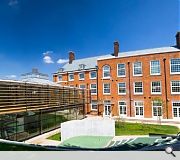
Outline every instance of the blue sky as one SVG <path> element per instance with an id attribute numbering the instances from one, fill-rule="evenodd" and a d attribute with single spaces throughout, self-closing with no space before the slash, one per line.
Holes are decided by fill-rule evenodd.
<path id="1" fill-rule="evenodd" d="M 23 73 L 29 72 L 33 67 L 38 68 L 41 72 L 49 74 L 51 80 L 52 76 L 52 73 L 64 64 L 60 62 L 65 62 L 68 58 L 68 51 L 73 50 L 77 59 L 86 57 L 112 53 L 113 51 L 113 41 L 118 40 L 120 44 L 120 52 L 125 51 L 142 49 L 175 45 L 175 35 L 178 30 L 180 30 L 179 19 L 180 15 L 179 10 L 180 4 L 180 0 L 1 0 L 0 5 L 0 78 L 12 77 L 19 80 L 19 76 Z"/>

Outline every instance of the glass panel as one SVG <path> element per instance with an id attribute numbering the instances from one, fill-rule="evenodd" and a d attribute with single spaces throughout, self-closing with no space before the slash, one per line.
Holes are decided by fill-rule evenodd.
<path id="1" fill-rule="evenodd" d="M 103 77 L 110 77 L 110 66 L 107 65 L 103 67 Z"/>
<path id="2" fill-rule="evenodd" d="M 176 58 L 178 59 L 171 59 L 171 73 L 180 73 L 180 58 Z"/>
<path id="3" fill-rule="evenodd" d="M 142 63 L 140 62 L 135 62 L 134 65 L 134 75 L 136 75 L 140 74 L 141 76 L 142 72 Z"/>
<path id="4" fill-rule="evenodd" d="M 125 64 L 118 64 L 118 76 L 125 76 Z"/>
<path id="5" fill-rule="evenodd" d="M 160 61 L 156 60 L 157 61 L 151 61 L 151 74 L 160 74 Z"/>

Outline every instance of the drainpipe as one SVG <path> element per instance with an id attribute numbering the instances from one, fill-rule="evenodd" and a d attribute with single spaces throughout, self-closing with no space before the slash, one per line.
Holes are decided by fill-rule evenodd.
<path id="1" fill-rule="evenodd" d="M 128 75 L 129 89 L 129 99 L 130 113 L 130 118 L 132 113 L 131 112 L 131 87 L 130 82 L 131 84 L 130 73 L 130 62 L 128 62 Z"/>
<path id="2" fill-rule="evenodd" d="M 167 119 L 169 119 L 168 112 L 168 102 L 167 89 L 167 80 L 166 67 L 166 59 L 164 58 L 163 60 L 164 64 L 163 62 L 164 66 L 164 74 L 165 88 L 165 98 L 166 96 L 165 101 L 166 115 Z"/>
<path id="3" fill-rule="evenodd" d="M 98 80 L 98 66 L 96 66 L 96 80 L 97 92 L 97 105 L 98 113 L 97 113 L 99 117 L 99 103 L 98 105 L 99 101 L 99 96 L 98 92 L 99 93 Z"/>
<path id="4" fill-rule="evenodd" d="M 89 99 L 91 102 L 91 93 L 90 88 L 88 83 L 87 82 L 86 93 L 86 98 L 85 107 L 86 105 L 85 110 L 86 115 L 88 111 L 88 107 L 89 101 L 88 103 Z M 89 92 L 90 94 L 90 99 L 89 96 Z M 85 91 L 85 90 L 84 89 L 84 91 Z"/>

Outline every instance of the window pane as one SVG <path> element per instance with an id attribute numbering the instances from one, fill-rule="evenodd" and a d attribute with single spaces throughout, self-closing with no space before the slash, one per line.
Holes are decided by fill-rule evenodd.
<path id="1" fill-rule="evenodd" d="M 135 62 L 134 65 L 134 75 L 141 75 L 142 73 L 142 63 L 140 62 Z"/>
<path id="2" fill-rule="evenodd" d="M 142 82 L 135 82 L 134 85 L 134 89 L 135 93 L 143 93 L 143 89 Z"/>
<path id="3" fill-rule="evenodd" d="M 143 116 L 143 107 L 140 107 L 140 115 Z"/>
<path id="4" fill-rule="evenodd" d="M 103 77 L 110 77 L 110 66 L 107 65 L 103 67 Z"/>
<path id="5" fill-rule="evenodd" d="M 120 101 L 119 104 L 119 108 L 120 114 L 126 115 L 126 102 L 122 101 Z"/>
<path id="6" fill-rule="evenodd" d="M 125 94 L 126 92 L 126 83 L 124 82 L 120 83 L 118 85 L 119 90 L 118 91 L 119 94 Z"/>
<path id="7" fill-rule="evenodd" d="M 173 109 L 173 116 L 176 117 L 180 118 L 180 102 L 174 102 L 172 103 Z"/>
<path id="8" fill-rule="evenodd" d="M 180 93 L 180 81 L 171 81 L 171 87 L 172 93 Z"/>
<path id="9" fill-rule="evenodd" d="M 176 58 L 178 59 L 171 59 L 171 73 L 180 73 L 180 58 Z"/>
<path id="10" fill-rule="evenodd" d="M 144 115 L 143 111 L 144 113 L 144 106 L 143 108 L 144 104 L 143 101 L 136 101 L 134 102 L 135 106 L 135 108 L 136 114 L 135 112 L 136 116 L 143 116 Z"/>
<path id="11" fill-rule="evenodd" d="M 162 102 L 160 101 L 153 101 L 153 116 L 162 116 Z"/>
<path id="12" fill-rule="evenodd" d="M 74 80 L 74 74 L 69 74 L 69 80 Z"/>
<path id="13" fill-rule="evenodd" d="M 97 92 L 97 88 L 96 84 L 91 84 L 90 88 L 91 86 L 91 93 L 96 94 Z"/>
<path id="14" fill-rule="evenodd" d="M 59 75 L 58 77 L 59 81 L 62 81 L 62 75 Z"/>
<path id="15" fill-rule="evenodd" d="M 84 73 L 79 73 L 79 79 L 84 79 L 85 76 Z"/>
<path id="16" fill-rule="evenodd" d="M 125 64 L 118 64 L 118 76 L 125 76 Z"/>
<path id="17" fill-rule="evenodd" d="M 173 111 L 174 117 L 177 117 L 177 108 L 173 108 Z"/>
<path id="18" fill-rule="evenodd" d="M 97 110 L 97 100 L 92 100 L 91 103 L 91 109 L 93 110 Z"/>
<path id="19" fill-rule="evenodd" d="M 104 93 L 110 93 L 110 85 L 111 84 L 107 83 L 102 85 L 104 85 Z"/>
<path id="20" fill-rule="evenodd" d="M 160 81 L 154 81 L 156 82 L 152 82 L 151 85 L 152 85 L 151 88 L 151 92 L 154 93 L 161 93 L 161 85 Z"/>
<path id="21" fill-rule="evenodd" d="M 80 87 L 78 88 L 85 89 L 85 85 L 80 85 Z"/>
<path id="22" fill-rule="evenodd" d="M 96 78 L 96 71 L 92 71 L 91 73 L 90 71 L 90 78 Z"/>
<path id="23" fill-rule="evenodd" d="M 157 61 L 151 61 L 151 74 L 160 74 L 160 61 L 156 60 Z"/>

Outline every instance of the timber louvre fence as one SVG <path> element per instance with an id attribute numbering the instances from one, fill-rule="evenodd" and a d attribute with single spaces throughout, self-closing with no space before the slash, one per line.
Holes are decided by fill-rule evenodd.
<path id="1" fill-rule="evenodd" d="M 80 119 L 84 118 L 85 112 L 84 114 L 85 109 L 84 108 L 86 103 L 89 103 L 88 97 L 86 95 L 87 90 L 77 89 L 79 88 L 64 87 L 55 84 L 51 85 L 35 83 L 24 82 L 18 81 L 0 80 L 0 138 L 21 141 L 32 137 L 49 131 L 56 128 L 60 127 L 60 123 L 68 120 L 75 119 Z"/>

